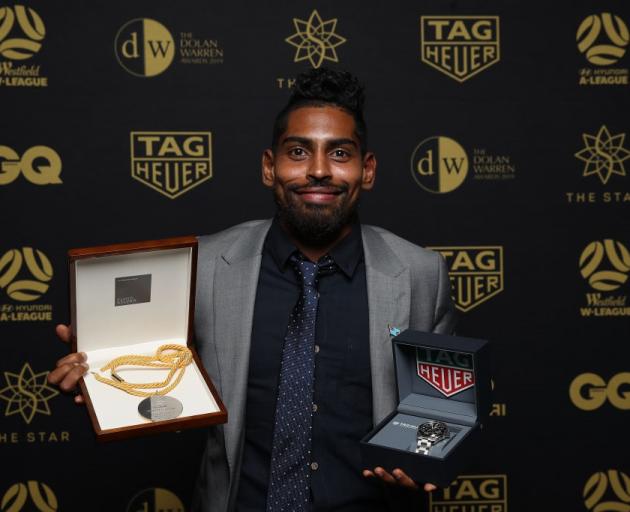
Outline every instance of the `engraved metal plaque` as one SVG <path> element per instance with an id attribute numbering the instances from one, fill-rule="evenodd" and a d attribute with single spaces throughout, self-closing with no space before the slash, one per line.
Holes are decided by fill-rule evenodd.
<path id="1" fill-rule="evenodd" d="M 153 395 L 142 400 L 138 406 L 138 411 L 141 416 L 152 421 L 157 421 L 168 420 L 176 418 L 182 413 L 183 407 L 180 401 L 172 397 L 157 395 Z"/>

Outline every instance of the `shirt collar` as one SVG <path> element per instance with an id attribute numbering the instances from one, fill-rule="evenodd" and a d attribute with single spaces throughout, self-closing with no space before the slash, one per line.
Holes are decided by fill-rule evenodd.
<path id="1" fill-rule="evenodd" d="M 358 265 L 363 259 L 363 247 L 360 224 L 357 220 L 353 220 L 351 232 L 332 248 L 329 253 L 339 268 L 348 278 L 352 278 Z M 273 221 L 264 244 L 264 250 L 269 251 L 275 263 L 281 272 L 284 272 L 290 264 L 289 258 L 297 249 L 280 225 L 276 216 Z"/>

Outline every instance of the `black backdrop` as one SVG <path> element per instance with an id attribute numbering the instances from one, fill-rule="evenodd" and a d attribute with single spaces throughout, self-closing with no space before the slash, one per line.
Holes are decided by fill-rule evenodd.
<path id="1" fill-rule="evenodd" d="M 273 215 L 271 196 L 260 184 L 260 155 L 270 140 L 272 119 L 290 93 L 289 80 L 318 62 L 296 61 L 296 47 L 285 41 L 301 27 L 325 22 L 310 42 L 326 53 L 324 64 L 350 69 L 367 85 L 370 147 L 379 157 L 377 187 L 362 200 L 361 221 L 387 228 L 417 244 L 464 254 L 452 274 L 455 283 L 474 275 L 484 284 L 484 269 L 466 260 L 488 246 L 497 258 L 494 274 L 500 278 L 501 289 L 484 293 L 460 315 L 459 334 L 493 340 L 495 349 L 494 408 L 486 426 L 487 456 L 446 491 L 437 491 L 427 505 L 433 511 L 614 510 L 630 510 L 628 419 L 630 384 L 628 363 L 630 255 L 627 139 L 629 106 L 627 39 L 630 10 L 626 2 L 359 2 L 160 2 L 27 2 L 21 18 L 17 4 L 2 2 L 0 25 L 1 185 L 0 335 L 3 347 L 0 380 L 0 510 L 121 511 L 180 510 L 177 498 L 188 508 L 203 443 L 202 430 L 96 445 L 85 410 L 45 386 L 45 374 L 68 349 L 54 338 L 53 325 L 68 321 L 66 255 L 68 248 L 217 231 L 239 222 Z M 131 132 L 211 132 L 212 178 L 172 198 L 131 177 Z M 421 59 L 429 38 L 421 42 L 421 16 L 447 16 L 448 27 L 466 27 L 462 33 L 442 33 L 444 46 L 468 51 L 475 42 L 493 46 L 499 56 L 480 71 L 456 78 Z M 412 155 L 428 149 L 426 139 L 439 136 L 455 140 L 464 150 L 469 166 L 467 178 L 451 193 L 431 193 L 421 186 Z M 120 55 L 136 19 L 154 19 L 168 29 L 175 52 L 172 63 L 156 76 L 135 76 L 120 64 L 143 63 Z M 61 161 L 60 183 L 39 184 L 51 171 L 41 157 L 10 181 L 6 177 L 30 147 L 50 147 Z M 208 49 L 204 62 L 183 62 L 182 40 Z M 498 28 L 487 38 L 470 30 L 476 20 L 498 17 Z M 582 42 L 597 25 L 602 29 L 582 53 L 575 35 L 585 22 Z M 600 45 L 604 55 L 615 54 L 604 64 L 587 51 Z M 596 84 L 596 75 L 620 77 L 621 84 Z M 435 168 L 453 156 L 433 152 Z M 481 150 L 494 167 L 475 166 Z M 588 299 L 603 301 L 585 316 Z M 18 274 L 11 274 L 11 265 L 22 257 Z M 41 312 L 24 319 L 24 307 Z M 18 75 L 23 65 L 31 80 Z M 593 268 L 580 274 L 594 256 Z"/>

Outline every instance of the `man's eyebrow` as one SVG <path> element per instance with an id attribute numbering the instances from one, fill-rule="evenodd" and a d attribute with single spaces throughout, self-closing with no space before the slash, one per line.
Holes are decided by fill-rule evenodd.
<path id="1" fill-rule="evenodd" d="M 357 144 L 353 139 L 349 138 L 338 138 L 334 139 L 330 139 L 325 141 L 327 147 L 332 147 L 346 145 L 351 145 L 355 147 L 355 148 L 359 146 Z M 297 143 L 306 146 L 310 146 L 313 144 L 313 140 L 305 137 L 295 136 L 288 136 L 282 140 L 281 144 L 293 143 Z"/>
<path id="2" fill-rule="evenodd" d="M 311 140 L 307 138 L 298 136 L 287 136 L 287 137 L 283 139 L 281 143 L 283 144 L 292 143 L 297 143 L 303 145 L 308 146 L 312 144 Z"/>
<path id="3" fill-rule="evenodd" d="M 339 138 L 337 139 L 333 139 L 326 141 L 327 146 L 331 147 L 334 146 L 351 145 L 355 147 L 355 148 L 359 146 L 357 144 L 353 139 L 349 138 Z"/>

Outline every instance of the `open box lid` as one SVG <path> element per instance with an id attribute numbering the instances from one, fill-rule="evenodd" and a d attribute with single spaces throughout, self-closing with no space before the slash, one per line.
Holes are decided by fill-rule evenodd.
<path id="1" fill-rule="evenodd" d="M 158 341 L 190 344 L 192 340 L 192 314 L 194 303 L 197 241 L 195 237 L 179 237 L 170 239 L 77 249 L 69 251 L 70 283 L 75 300 L 72 304 L 73 346 L 74 351 L 90 352 Z"/>
<path id="2" fill-rule="evenodd" d="M 473 425 L 490 412 L 490 377 L 488 355 L 488 342 L 484 340 L 416 331 L 407 329 L 392 339 L 399 401 L 398 412 L 466 425 Z"/>

